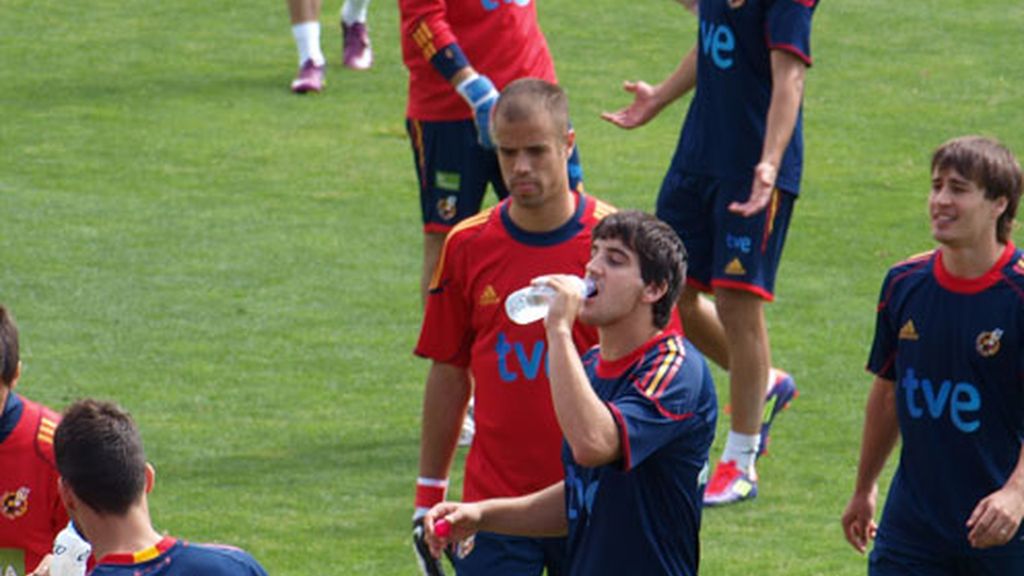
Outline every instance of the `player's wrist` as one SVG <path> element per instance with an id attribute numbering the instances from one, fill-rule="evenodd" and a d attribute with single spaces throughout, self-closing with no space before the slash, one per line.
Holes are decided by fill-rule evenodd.
<path id="1" fill-rule="evenodd" d="M 454 42 L 439 49 L 430 60 L 432 66 L 450 83 L 454 84 L 461 80 L 460 75 L 471 69 L 468 60 L 460 47 L 457 43 Z"/>
<path id="2" fill-rule="evenodd" d="M 418 477 L 417 479 L 413 519 L 414 521 L 423 517 L 429 509 L 440 502 L 444 501 L 448 484 L 448 478 L 441 479 L 425 477 Z"/>
<path id="3" fill-rule="evenodd" d="M 456 90 L 475 112 L 482 105 L 483 105 L 497 98 L 498 94 L 496 88 L 489 78 L 474 71 L 463 80 L 456 85 Z"/>

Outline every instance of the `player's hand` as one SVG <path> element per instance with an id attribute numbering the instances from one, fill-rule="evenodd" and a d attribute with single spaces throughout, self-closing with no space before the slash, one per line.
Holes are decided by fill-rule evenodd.
<path id="1" fill-rule="evenodd" d="M 1024 500 L 1016 489 L 1005 486 L 981 500 L 976 506 L 966 524 L 969 529 L 968 540 L 972 547 L 980 549 L 1003 545 L 1010 541 L 1018 532 L 1024 512 Z"/>
<path id="2" fill-rule="evenodd" d="M 488 77 L 479 74 L 473 73 L 456 87 L 457 92 L 463 97 L 472 109 L 478 137 L 478 143 L 486 149 L 493 149 L 494 145 L 491 136 L 492 114 L 493 108 L 497 101 L 499 94 L 494 85 Z"/>
<path id="3" fill-rule="evenodd" d="M 698 0 L 676 0 L 693 14 L 698 14 Z"/>
<path id="4" fill-rule="evenodd" d="M 845 536 L 849 543 L 859 552 L 863 554 L 866 550 L 868 541 L 874 539 L 877 531 L 877 526 L 874 520 L 874 515 L 877 502 L 877 486 L 874 486 L 870 492 L 865 494 L 855 493 L 851 498 L 842 516 L 842 524 Z"/>
<path id="5" fill-rule="evenodd" d="M 564 275 L 549 275 L 534 279 L 533 283 L 547 285 L 555 291 L 544 320 L 546 330 L 565 329 L 571 332 L 572 326 L 580 310 L 584 296 L 581 292 L 577 279 Z"/>
<path id="6" fill-rule="evenodd" d="M 768 162 L 761 162 L 756 166 L 750 195 L 747 201 L 742 203 L 734 202 L 729 205 L 729 210 L 744 217 L 750 217 L 762 211 L 768 205 L 775 187 L 777 172 L 775 166 Z"/>
<path id="7" fill-rule="evenodd" d="M 627 81 L 622 84 L 624 90 L 634 95 L 634 100 L 630 105 L 615 112 L 605 112 L 601 114 L 601 118 L 623 129 L 632 129 L 643 125 L 656 116 L 664 106 L 658 99 L 655 88 L 643 81 Z"/>
<path id="8" fill-rule="evenodd" d="M 435 558 L 439 558 L 442 552 L 450 554 L 453 550 L 459 558 L 463 558 L 472 551 L 474 536 L 478 530 L 481 517 L 481 511 L 479 506 L 473 503 L 443 502 L 432 507 L 423 519 L 426 530 L 426 540 L 429 546 L 431 555 Z M 437 530 L 437 523 L 443 519 L 449 526 L 447 534 L 442 536 Z"/>
<path id="9" fill-rule="evenodd" d="M 444 576 L 444 572 L 441 561 L 437 556 L 433 555 L 430 547 L 427 542 L 427 534 L 424 522 L 424 516 L 414 520 L 412 533 L 413 539 L 413 548 L 417 561 L 418 565 L 423 576 Z"/>

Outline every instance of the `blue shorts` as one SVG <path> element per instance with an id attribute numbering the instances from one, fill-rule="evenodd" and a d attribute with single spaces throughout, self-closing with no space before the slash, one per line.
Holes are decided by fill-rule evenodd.
<path id="1" fill-rule="evenodd" d="M 564 573 L 566 538 L 530 538 L 501 535 L 487 532 L 476 533 L 473 551 L 464 558 L 455 560 L 456 575 L 461 576 L 539 576 L 547 571 L 547 576 L 559 576 Z"/>
<path id="2" fill-rule="evenodd" d="M 472 120 L 432 122 L 407 119 L 406 125 L 411 143 L 420 192 L 421 212 L 425 233 L 445 233 L 462 220 L 480 211 L 488 184 L 492 186 L 499 200 L 509 195 L 502 178 L 496 154 L 478 145 L 476 128 Z M 572 189 L 582 191 L 582 169 L 577 149 L 574 149 L 567 166 Z"/>
<path id="3" fill-rule="evenodd" d="M 876 544 L 869 557 L 868 576 L 1003 576 L 1024 574 L 1024 556 L 1007 554 L 1007 555 L 988 554 L 982 555 L 956 555 L 926 554 L 901 550 Z"/>
<path id="4" fill-rule="evenodd" d="M 792 193 L 775 189 L 765 210 L 749 218 L 728 211 L 729 203 L 748 200 L 751 185 L 750 181 L 729 181 L 670 170 L 663 182 L 657 201 L 656 215 L 673 228 L 683 241 L 689 256 L 686 283 L 708 293 L 715 288 L 728 288 L 751 292 L 769 301 L 774 300 L 774 283 L 796 197 Z"/>

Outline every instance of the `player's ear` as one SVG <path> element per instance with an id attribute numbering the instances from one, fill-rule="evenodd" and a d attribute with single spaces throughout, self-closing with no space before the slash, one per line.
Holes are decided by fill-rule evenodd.
<path id="1" fill-rule="evenodd" d="M 575 138 L 576 134 L 574 128 L 570 127 L 567 132 L 566 137 L 567 157 L 571 156 L 575 145 Z"/>
<path id="2" fill-rule="evenodd" d="M 17 384 L 21 375 L 22 369 L 22 362 L 23 361 L 19 360 L 15 369 L 14 374 L 9 386 L 9 390 L 13 390 Z"/>
<path id="3" fill-rule="evenodd" d="M 653 304 L 659 301 L 668 291 L 668 283 L 666 280 L 658 283 L 651 282 L 645 285 L 642 295 L 642 301 L 646 304 Z"/>
<path id="4" fill-rule="evenodd" d="M 77 502 L 75 498 L 74 493 L 66 483 L 63 477 L 58 477 L 58 493 L 65 507 L 69 514 L 77 509 Z"/>
<path id="5" fill-rule="evenodd" d="M 152 490 L 155 483 L 155 469 L 151 463 L 146 462 L 145 469 L 145 484 L 144 493 L 149 494 Z"/>

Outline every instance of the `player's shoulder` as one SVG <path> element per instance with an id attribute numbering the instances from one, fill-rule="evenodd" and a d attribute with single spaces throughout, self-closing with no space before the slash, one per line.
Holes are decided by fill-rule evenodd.
<path id="1" fill-rule="evenodd" d="M 590 214 L 595 223 L 600 221 L 609 215 L 618 211 L 616 207 L 611 204 L 593 196 L 585 196 L 586 200 L 591 206 Z"/>
<path id="2" fill-rule="evenodd" d="M 44 405 L 21 396 L 21 400 L 24 406 L 22 416 L 27 427 L 33 438 L 33 443 L 37 456 L 56 470 L 56 465 L 53 447 L 54 435 L 61 416 L 55 411 Z"/>
<path id="3" fill-rule="evenodd" d="M 224 544 L 204 543 L 194 543 L 182 540 L 182 556 L 191 558 L 189 562 L 202 569 L 202 574 L 247 575 L 265 575 L 266 571 L 252 555 L 240 548 Z"/>
<path id="4" fill-rule="evenodd" d="M 1024 289 L 1024 250 L 1019 248 L 1015 248 L 1008 261 L 1003 268 L 1002 272 L 1007 281 L 1019 288 Z"/>
<path id="5" fill-rule="evenodd" d="M 887 276 L 887 281 L 891 282 L 916 275 L 925 273 L 929 270 L 936 253 L 935 249 L 914 254 L 897 262 L 890 267 Z"/>
<path id="6" fill-rule="evenodd" d="M 473 242 L 486 232 L 493 216 L 495 216 L 497 207 L 490 207 L 457 223 L 448 233 L 445 242 L 445 249 Z"/>

